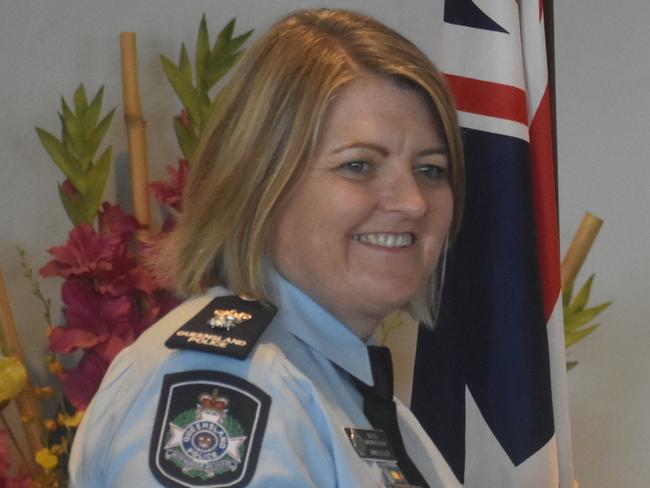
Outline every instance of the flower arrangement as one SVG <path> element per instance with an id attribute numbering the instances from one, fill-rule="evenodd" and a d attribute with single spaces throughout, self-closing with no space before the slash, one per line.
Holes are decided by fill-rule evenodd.
<path id="1" fill-rule="evenodd" d="M 111 166 L 112 154 L 110 145 L 97 156 L 116 109 L 102 116 L 103 88 L 89 101 L 82 84 L 75 92 L 71 105 L 62 97 L 60 116 L 62 127 L 60 139 L 42 128 L 36 128 L 39 139 L 51 158 L 64 174 L 65 180 L 59 186 L 59 196 L 72 225 L 66 243 L 49 248 L 50 260 L 38 271 L 43 278 L 59 277 L 64 281 L 61 288 L 63 324 L 53 325 L 50 301 L 44 297 L 23 250 L 19 248 L 24 274 L 31 282 L 33 293 L 43 305 L 48 337 L 48 367 L 53 376 L 53 385 L 32 387 L 19 353 L 3 344 L 0 359 L 0 414 L 9 401 L 27 395 L 38 400 L 57 397 L 57 409 L 55 415 L 43 417 L 37 404 L 29 416 L 23 415 L 22 422 L 45 432 L 31 444 L 41 445 L 32 460 L 23 453 L 12 429 L 3 416 L 0 428 L 0 487 L 67 486 L 66 460 L 75 430 L 111 362 L 122 349 L 130 344 L 147 328 L 177 304 L 179 300 L 158 281 L 146 264 L 146 256 L 153 251 L 150 243 L 138 238 L 143 226 L 117 204 L 102 201 Z M 175 166 L 168 166 L 169 181 L 152 182 L 150 188 L 156 200 L 166 208 L 167 215 L 154 241 L 173 228 L 178 213 L 182 211 L 182 197 L 191 158 L 210 111 L 219 98 L 210 94 L 243 53 L 241 48 L 253 31 L 234 37 L 235 20 L 228 22 L 211 48 L 206 20 L 204 15 L 200 22 L 193 71 L 187 50 L 183 44 L 178 65 L 161 55 L 163 71 L 183 105 L 180 115 L 174 117 L 173 126 L 183 156 Z M 78 362 L 72 367 L 65 367 L 63 357 L 75 352 Z M 17 469 L 10 461 L 12 451 L 19 457 Z"/>

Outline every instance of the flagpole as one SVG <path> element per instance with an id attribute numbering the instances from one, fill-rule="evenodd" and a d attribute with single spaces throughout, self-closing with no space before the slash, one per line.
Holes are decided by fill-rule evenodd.
<path id="1" fill-rule="evenodd" d="M 554 27 L 554 11 L 553 0 L 543 0 L 545 35 L 547 57 L 549 93 L 551 109 L 551 123 L 555 182 L 556 204 L 559 210 L 558 174 L 558 159 L 557 136 L 556 99 L 555 64 L 555 50 Z M 558 212 L 558 221 L 559 219 L 559 211 Z"/>

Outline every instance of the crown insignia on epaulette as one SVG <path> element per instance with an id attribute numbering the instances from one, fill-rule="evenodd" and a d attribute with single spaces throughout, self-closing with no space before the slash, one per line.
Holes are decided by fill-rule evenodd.
<path id="1" fill-rule="evenodd" d="M 208 322 L 209 325 L 213 328 L 225 328 L 229 330 L 233 327 L 251 319 L 252 315 L 245 312 L 240 312 L 235 309 L 223 310 L 225 309 L 215 309 L 212 316 Z"/>

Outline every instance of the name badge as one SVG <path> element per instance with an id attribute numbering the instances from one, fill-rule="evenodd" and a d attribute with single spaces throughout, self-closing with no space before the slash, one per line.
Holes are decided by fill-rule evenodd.
<path id="1" fill-rule="evenodd" d="M 354 449 L 361 458 L 367 461 L 386 462 L 396 463 L 396 459 L 395 455 L 386 435 L 382 430 L 369 430 L 353 428 L 343 428 Z"/>
<path id="2" fill-rule="evenodd" d="M 376 463 L 381 468 L 383 475 L 385 488 L 421 488 L 418 486 L 409 484 L 398 466 L 396 457 L 385 432 L 381 430 L 375 430 L 351 428 L 343 428 L 346 435 L 350 441 L 352 446 L 361 459 L 370 464 Z"/>

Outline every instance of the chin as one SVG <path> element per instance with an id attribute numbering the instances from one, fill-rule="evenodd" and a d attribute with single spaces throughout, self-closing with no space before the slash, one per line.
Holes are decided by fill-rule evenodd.
<path id="1" fill-rule="evenodd" d="M 425 277 L 414 277 L 415 273 L 411 273 L 407 275 L 400 273 L 375 279 L 372 285 L 367 289 L 372 290 L 372 294 L 376 296 L 378 300 L 384 301 L 392 303 L 403 304 L 408 303 L 417 293 L 425 281 Z"/>
<path id="2" fill-rule="evenodd" d="M 377 306 L 378 316 L 384 317 L 393 312 L 406 308 L 410 302 L 416 295 L 417 289 L 410 293 L 396 292 L 396 288 L 394 287 L 390 290 L 382 290 L 381 293 L 377 292 L 368 297 L 369 301 Z"/>

